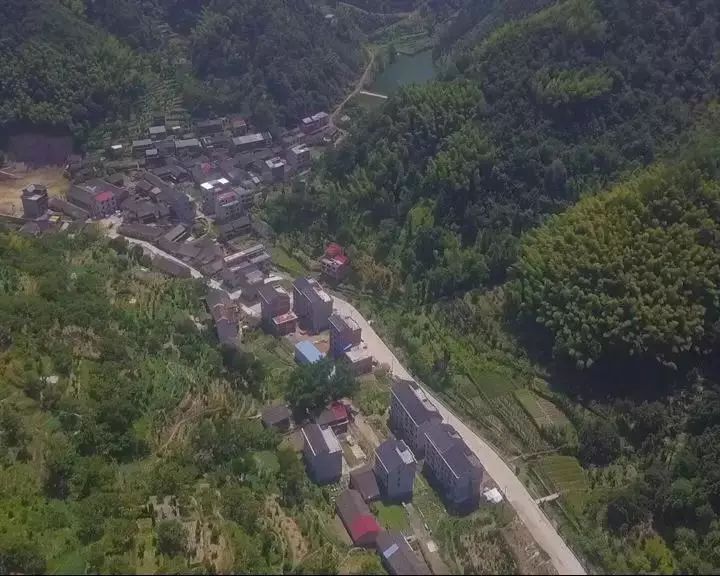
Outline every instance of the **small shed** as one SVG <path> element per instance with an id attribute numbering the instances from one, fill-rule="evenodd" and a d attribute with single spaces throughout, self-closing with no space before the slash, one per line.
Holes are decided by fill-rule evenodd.
<path id="1" fill-rule="evenodd" d="M 371 465 L 365 465 L 350 472 L 350 487 L 358 491 L 366 503 L 371 502 L 380 498 L 380 493 L 378 484 L 373 470 Z"/>
<path id="2" fill-rule="evenodd" d="M 295 345 L 295 361 L 302 365 L 311 364 L 320 361 L 325 356 L 311 341 L 301 341 Z"/>
<path id="3" fill-rule="evenodd" d="M 261 418 L 263 425 L 267 428 L 275 428 L 282 431 L 287 431 L 290 427 L 290 412 L 286 405 L 276 405 L 265 408 L 262 412 Z"/>

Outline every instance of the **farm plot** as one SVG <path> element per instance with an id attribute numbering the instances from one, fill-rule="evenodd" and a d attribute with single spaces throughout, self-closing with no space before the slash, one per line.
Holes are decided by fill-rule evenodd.
<path id="1" fill-rule="evenodd" d="M 549 401 L 539 396 L 530 390 L 526 389 L 519 389 L 514 392 L 515 397 L 522 407 L 533 420 L 539 428 L 562 427 L 569 426 L 570 423 L 566 416 L 553 404 Z"/>
<path id="2" fill-rule="evenodd" d="M 559 492 L 564 502 L 578 515 L 582 513 L 588 492 L 588 486 L 585 472 L 576 458 L 570 456 L 552 455 L 540 459 L 534 466 L 535 471 L 547 484 L 549 489 Z"/>
<path id="3" fill-rule="evenodd" d="M 514 433 L 522 442 L 526 450 L 536 452 L 548 449 L 549 445 L 541 436 L 538 428 L 518 403 L 512 394 L 506 394 L 506 395 L 490 400 L 489 403 L 498 417 L 508 429 Z"/>

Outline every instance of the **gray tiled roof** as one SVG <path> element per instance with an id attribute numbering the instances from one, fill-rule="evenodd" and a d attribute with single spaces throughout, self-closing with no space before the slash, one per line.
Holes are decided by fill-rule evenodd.
<path id="1" fill-rule="evenodd" d="M 400 532 L 388 531 L 378 533 L 376 541 L 378 552 L 387 567 L 390 574 L 395 575 L 429 575 L 430 571 L 427 565 L 415 553 Z"/>
<path id="2" fill-rule="evenodd" d="M 432 420 L 441 420 L 441 417 L 436 409 L 429 400 L 424 399 L 424 392 L 418 388 L 416 383 L 406 380 L 396 379 L 392 386 L 392 393 L 412 418 L 417 426 Z"/>
<path id="3" fill-rule="evenodd" d="M 409 452 L 408 448 L 403 441 L 388 439 L 379 445 L 376 449 L 376 455 L 381 461 L 383 465 L 389 472 L 405 466 L 407 463 L 403 461 L 400 452 L 406 451 Z"/>

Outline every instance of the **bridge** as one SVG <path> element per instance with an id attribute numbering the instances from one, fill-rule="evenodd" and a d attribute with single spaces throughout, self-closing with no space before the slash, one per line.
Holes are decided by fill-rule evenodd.
<path id="1" fill-rule="evenodd" d="M 364 90 L 360 90 L 359 93 L 360 94 L 373 97 L 379 98 L 385 100 L 387 100 L 389 97 L 386 95 L 371 92 Z"/>

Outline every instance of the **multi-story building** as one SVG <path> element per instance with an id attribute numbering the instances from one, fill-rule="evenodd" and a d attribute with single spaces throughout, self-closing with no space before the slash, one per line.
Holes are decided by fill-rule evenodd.
<path id="1" fill-rule="evenodd" d="M 300 127 L 305 134 L 311 134 L 319 131 L 329 124 L 330 118 L 327 112 L 323 111 L 302 119 Z"/>
<path id="2" fill-rule="evenodd" d="M 311 159 L 310 148 L 304 144 L 299 144 L 291 147 L 287 154 L 287 158 L 290 165 L 296 170 L 300 170 L 310 165 Z"/>
<path id="3" fill-rule="evenodd" d="M 222 273 L 224 284 L 233 290 L 241 289 L 243 297 L 249 300 L 253 300 L 257 295 L 258 288 L 264 285 L 265 275 L 258 267 L 250 262 L 245 261 L 231 266 L 225 266 Z"/>
<path id="4" fill-rule="evenodd" d="M 415 382 L 396 378 L 391 388 L 390 427 L 398 437 L 404 440 L 418 458 L 423 456 L 425 449 L 425 439 L 423 433 L 425 427 L 434 422 L 441 422 L 442 418 L 437 409 L 429 400 L 422 389 Z"/>
<path id="5" fill-rule="evenodd" d="M 216 134 L 223 132 L 224 128 L 224 121 L 221 117 L 216 119 L 213 119 L 201 121 L 195 123 L 195 131 L 198 136 L 206 136 Z"/>
<path id="6" fill-rule="evenodd" d="M 302 277 L 295 280 L 293 284 L 293 309 L 297 316 L 302 327 L 313 333 L 318 333 L 328 328 L 329 324 L 329 318 L 332 313 L 333 307 L 333 300 L 316 280 L 309 278 Z"/>
<path id="7" fill-rule="evenodd" d="M 120 188 L 100 179 L 95 179 L 78 185 L 72 185 L 68 194 L 68 200 L 73 203 L 88 211 L 92 218 L 100 218 L 108 216 L 118 210 L 120 203 L 130 196 L 127 190 Z"/>
<path id="8" fill-rule="evenodd" d="M 265 284 L 257 288 L 257 292 L 260 297 L 262 322 L 270 332 L 278 336 L 289 334 L 295 330 L 297 321 L 297 317 L 294 312 L 290 311 L 290 295 L 282 287 Z"/>
<path id="9" fill-rule="evenodd" d="M 237 193 L 233 190 L 228 190 L 217 195 L 215 199 L 215 207 L 216 223 L 222 223 L 238 219 L 246 213 Z"/>
<path id="10" fill-rule="evenodd" d="M 269 147 L 272 142 L 272 136 L 268 133 L 254 133 L 235 137 L 232 140 L 232 147 L 235 152 L 244 152 Z"/>
<path id="11" fill-rule="evenodd" d="M 269 176 L 268 180 L 271 182 L 281 182 L 285 180 L 286 166 L 286 161 L 279 157 L 268 158 L 265 162 L 266 170 Z"/>
<path id="12" fill-rule="evenodd" d="M 47 212 L 49 203 L 47 188 L 43 185 L 32 184 L 23 189 L 21 197 L 24 217 L 33 219 L 41 217 Z"/>
<path id="13" fill-rule="evenodd" d="M 435 422 L 425 428 L 423 433 L 425 438 L 425 466 L 441 488 L 443 495 L 447 502 L 456 507 L 464 507 L 474 505 L 477 501 L 483 477 L 483 469 L 479 461 L 451 425 L 440 422 Z"/>
<path id="14" fill-rule="evenodd" d="M 361 329 L 357 323 L 350 317 L 344 317 L 337 314 L 334 314 L 329 317 L 330 331 L 330 351 L 334 357 L 341 357 L 344 353 L 353 348 L 360 345 L 361 341 Z"/>
<path id="15" fill-rule="evenodd" d="M 376 448 L 375 455 L 374 471 L 383 497 L 390 500 L 407 501 L 412 498 L 414 479 L 417 466 L 416 460 L 409 447 L 402 440 L 388 439 L 382 443 Z"/>
<path id="16" fill-rule="evenodd" d="M 338 440 L 331 428 L 322 428 L 315 423 L 311 423 L 302 428 L 302 435 L 304 440 L 303 453 L 310 477 L 318 484 L 324 484 L 338 481 L 342 474 L 342 450 Z"/>
<path id="17" fill-rule="evenodd" d="M 202 182 L 200 185 L 202 192 L 203 206 L 203 212 L 208 215 L 215 215 L 217 198 L 222 194 L 231 191 L 231 185 L 229 180 L 225 178 L 218 178 Z"/>

